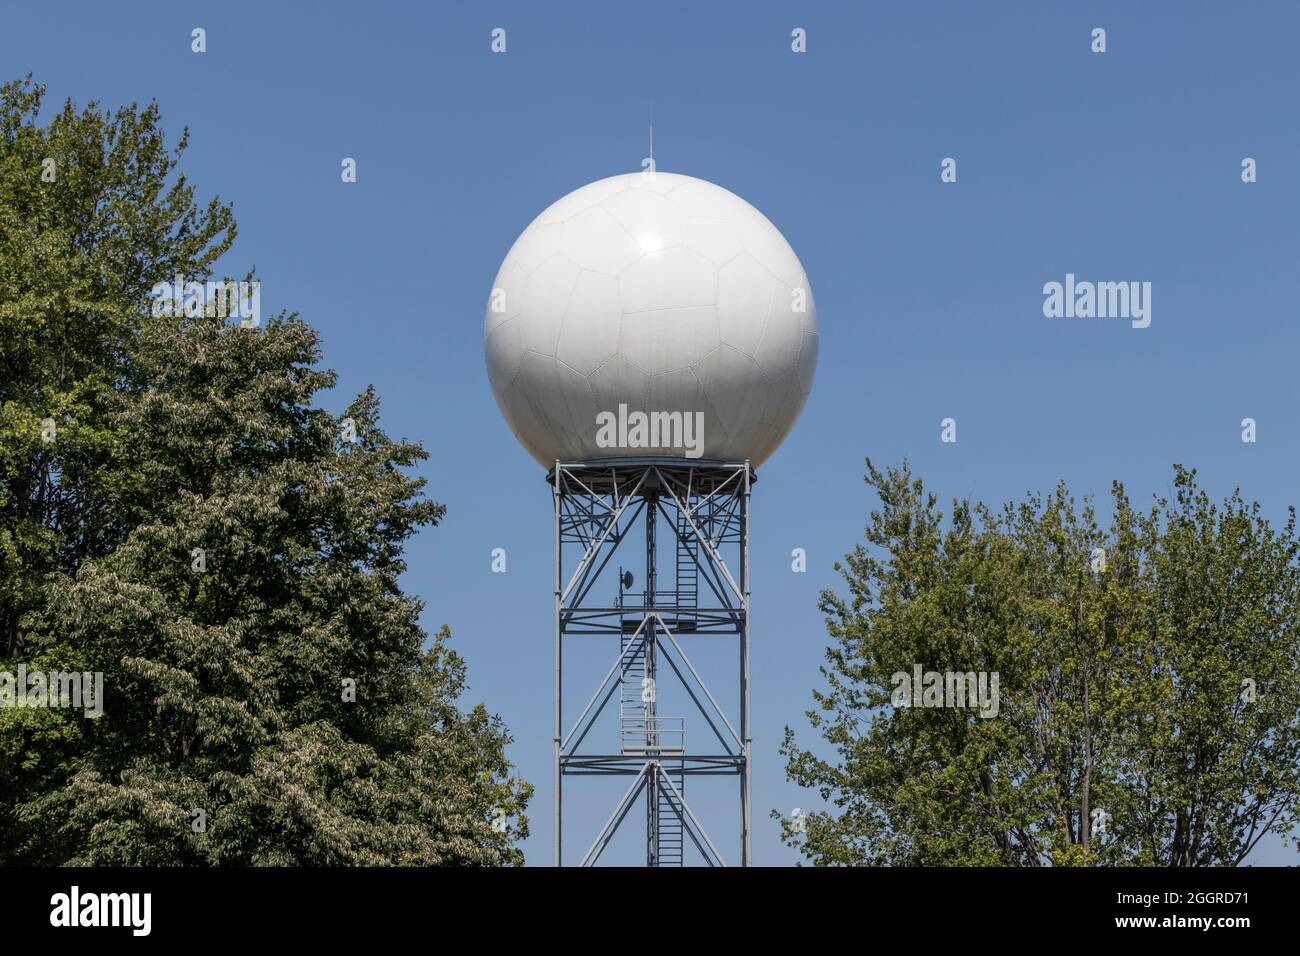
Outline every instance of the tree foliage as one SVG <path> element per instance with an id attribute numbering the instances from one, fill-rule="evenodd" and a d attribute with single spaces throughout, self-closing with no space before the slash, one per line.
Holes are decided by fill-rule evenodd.
<path id="1" fill-rule="evenodd" d="M 819 865 L 1109 865 L 1228 866 L 1241 864 L 1265 833 L 1288 834 L 1300 823 L 1300 564 L 1294 510 L 1277 530 L 1237 493 L 1217 505 L 1196 485 L 1195 472 L 1175 467 L 1172 499 L 1158 498 L 1146 512 L 1133 508 L 1120 483 L 1113 484 L 1110 525 L 1101 527 L 1090 501 L 1078 506 L 1065 488 L 996 509 L 957 500 L 948 519 L 906 464 L 880 472 L 868 461 L 867 483 L 880 496 L 861 544 L 839 565 L 848 593 L 824 592 L 821 604 L 833 642 L 809 719 L 824 741 L 813 750 L 800 748 L 788 727 L 782 749 L 791 781 L 817 789 L 832 808 L 782 825 L 785 839 Z M 925 671 L 998 674 L 1000 703 L 995 717 L 955 706 L 895 706 L 896 673 L 912 675 L 917 664 Z"/>
<path id="2" fill-rule="evenodd" d="M 75 111 L 70 103 L 45 127 L 37 124 L 43 89 L 29 80 L 0 86 L 0 618 L 4 669 L 103 672 L 107 696 L 102 718 L 57 708 L 0 709 L 0 860 L 43 864 L 518 864 L 530 787 L 512 777 L 505 728 L 483 708 L 459 709 L 466 673 L 445 628 L 430 640 L 418 622 L 422 604 L 400 590 L 405 541 L 444 516 L 412 473 L 427 456 L 421 446 L 386 436 L 372 388 L 336 417 L 315 403 L 336 377 L 321 367 L 317 333 L 291 313 L 247 329 L 216 308 L 181 317 L 153 315 L 147 294 L 157 281 L 206 280 L 236 233 L 232 210 L 215 199 L 202 209 L 176 166 L 185 144 L 166 149 L 156 107 Z"/>

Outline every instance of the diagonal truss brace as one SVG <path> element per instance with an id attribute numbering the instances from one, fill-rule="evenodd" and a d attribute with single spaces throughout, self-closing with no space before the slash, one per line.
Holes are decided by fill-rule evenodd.
<path id="1" fill-rule="evenodd" d="M 743 749 L 743 743 L 720 706 L 661 616 L 656 612 L 647 615 L 632 636 L 634 641 L 639 638 L 653 640 L 677 676 L 701 715 L 711 728 L 728 755 L 737 757 Z M 622 649 L 572 728 L 561 743 L 561 754 L 571 755 L 583 741 L 608 704 L 618 686 L 615 673 L 620 681 L 627 666 L 624 653 Z M 660 629 L 671 644 L 711 707 L 711 711 L 706 709 L 659 636 Z M 730 741 L 723 736 L 714 721 L 714 717 L 721 721 L 730 737 Z M 652 621 L 657 623 L 657 628 L 652 625 L 650 634 L 642 638 L 643 632 Z M 731 749 L 733 741 L 737 750 Z"/>
<path id="2" fill-rule="evenodd" d="M 647 760 L 635 777 L 579 865 L 590 868 L 595 865 L 640 795 L 651 785 L 651 776 L 658 791 L 670 797 L 672 809 L 682 823 L 685 832 L 710 867 L 726 867 L 725 861 L 659 761 Z"/>
<path id="3" fill-rule="evenodd" d="M 587 573 L 596 556 L 609 538 L 611 533 L 617 526 L 618 522 L 633 501 L 649 473 L 642 474 L 632 491 L 617 501 L 611 511 L 599 538 L 587 547 L 580 562 L 560 596 L 561 604 L 566 604 L 576 585 Z"/>

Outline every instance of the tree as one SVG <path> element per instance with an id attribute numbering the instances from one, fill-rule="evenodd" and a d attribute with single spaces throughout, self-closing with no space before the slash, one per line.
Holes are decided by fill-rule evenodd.
<path id="1" fill-rule="evenodd" d="M 1078 508 L 1063 484 L 1046 500 L 1036 495 L 997 510 L 957 500 L 948 521 L 907 465 L 881 473 L 868 461 L 867 483 L 880 497 L 861 544 L 837 566 L 849 588 L 846 596 L 824 591 L 821 604 L 833 642 L 809 719 L 830 749 L 803 750 L 788 727 L 782 747 L 790 780 L 815 789 L 834 808 L 782 823 L 784 839 L 818 865 L 1238 865 L 1266 833 L 1289 834 L 1300 822 L 1300 550 L 1293 509 L 1283 529 L 1275 529 L 1236 493 L 1217 506 L 1197 486 L 1194 472 L 1175 467 L 1173 501 L 1159 498 L 1146 513 L 1133 509 L 1120 483 L 1113 486 L 1110 527 L 1100 528 L 1090 501 Z M 992 706 L 976 710 L 948 691 L 971 686 L 987 674 Z M 919 668 L 926 693 L 911 693 Z"/>
<path id="2" fill-rule="evenodd" d="M 184 133 L 174 151 L 166 149 L 156 106 L 122 108 L 111 116 L 92 103 L 78 113 L 70 101 L 42 128 L 37 121 L 45 89 L 28 80 L 0 85 L 0 650 L 12 658 L 23 648 L 19 620 L 36 602 L 46 572 L 73 570 L 85 554 L 103 554 L 122 536 L 107 505 L 121 479 L 114 455 L 120 443 L 107 426 L 107 415 L 118 403 L 129 343 L 139 326 L 140 305 L 158 276 L 204 276 L 235 238 L 232 210 L 215 199 L 201 210 L 184 176 L 171 177 L 188 140 Z"/>
<path id="3" fill-rule="evenodd" d="M 63 111 L 67 182 L 104 181 L 115 185 L 66 198 L 56 176 L 55 195 L 10 203 L 39 176 L 48 132 L 34 126 L 41 91 L 28 83 L 5 86 L 0 222 L 23 222 L 32 242 L 56 247 L 102 207 L 115 208 L 118 222 L 87 234 L 53 271 L 16 248 L 0 247 L 0 270 L 51 291 L 0 302 L 0 316 L 19 327 L 39 301 L 75 338 L 27 332 L 25 361 L 49 369 L 43 390 L 20 378 L 17 361 L 4 365 L 5 440 L 4 608 L 16 621 L 9 661 L 34 669 L 102 672 L 107 697 L 103 717 L 53 709 L 0 709 L 0 782 L 9 812 L 0 811 L 0 854 L 7 862 L 101 864 L 518 864 L 530 788 L 510 775 L 505 728 L 483 708 L 459 709 L 466 673 L 444 627 L 430 642 L 418 621 L 422 604 L 400 590 L 404 541 L 445 514 L 409 472 L 428 456 L 417 444 L 391 440 L 379 426 L 379 399 L 369 389 L 337 417 L 315 405 L 315 396 L 335 385 L 334 373 L 319 368 L 318 335 L 296 316 L 281 314 L 259 328 L 232 322 L 228 303 L 207 303 L 177 316 L 150 306 L 149 290 L 178 273 L 202 283 L 235 229 L 227 206 L 197 213 L 183 179 L 163 193 L 172 162 L 162 147 L 155 108 L 123 110 L 113 122 L 95 109 Z M 91 282 L 104 287 L 106 328 L 92 336 L 68 309 L 81 302 L 96 322 L 101 307 L 78 291 Z M 63 404 L 53 441 L 32 437 L 61 386 L 93 397 Z"/>
<path id="4" fill-rule="evenodd" d="M 200 209 L 184 176 L 172 176 L 188 137 L 169 150 L 159 129 L 157 106 L 123 108 L 110 115 L 93 103 L 78 112 L 70 101 L 43 127 L 37 122 L 45 89 L 28 80 L 0 85 L 0 654 L 7 664 L 55 670 L 74 665 L 63 646 L 28 647 L 20 622 L 43 603 L 49 574 L 72 574 L 85 558 L 107 554 L 125 534 L 124 517 L 115 504 L 129 495 L 118 455 L 124 445 L 109 420 L 120 408 L 130 342 L 139 325 L 140 306 L 156 275 L 204 275 L 232 242 L 236 229 L 229 208 L 215 200 Z M 0 854 L 15 860 L 19 808 L 56 790 L 65 778 L 83 727 L 47 710 L 0 710 L 0 848 Z"/>

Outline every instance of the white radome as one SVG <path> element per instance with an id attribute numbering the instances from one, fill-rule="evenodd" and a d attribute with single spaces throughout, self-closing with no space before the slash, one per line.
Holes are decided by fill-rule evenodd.
<path id="1" fill-rule="evenodd" d="M 775 226 L 745 201 L 715 184 L 683 175 L 631 173 L 596 181 L 574 191 L 547 208 L 519 236 L 500 267 L 485 312 L 485 350 L 489 377 L 498 404 L 520 443 L 542 466 L 619 457 L 689 457 L 759 465 L 774 452 L 794 424 L 812 387 L 818 347 L 816 310 L 807 276 L 793 250 Z M 599 413 L 619 414 L 621 404 L 629 411 L 703 413 L 702 455 L 672 448 L 611 447 L 597 442 Z"/>

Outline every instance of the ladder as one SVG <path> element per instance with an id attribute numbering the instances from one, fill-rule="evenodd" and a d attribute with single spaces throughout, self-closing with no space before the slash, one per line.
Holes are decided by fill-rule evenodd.
<path id="1" fill-rule="evenodd" d="M 645 700 L 648 688 L 644 680 L 648 676 L 647 651 L 653 635 L 651 623 L 646 622 L 638 633 L 630 633 L 625 629 L 621 637 L 620 680 L 620 753 L 646 753 L 653 742 L 650 732 L 652 728 L 653 702 Z"/>
<path id="2" fill-rule="evenodd" d="M 676 516 L 676 578 L 677 630 L 692 629 L 696 619 L 690 611 L 698 607 L 698 555 L 699 543 L 684 512 L 679 510 Z M 687 499 L 688 506 L 691 499 Z"/>
<path id="3" fill-rule="evenodd" d="M 661 783 L 657 794 L 658 840 L 657 865 L 661 867 L 683 867 L 685 837 L 683 821 L 684 813 L 681 803 L 672 793 L 666 783 Z M 662 766 L 659 772 L 670 778 L 679 793 L 684 797 L 684 775 L 680 769 L 672 771 Z"/>

